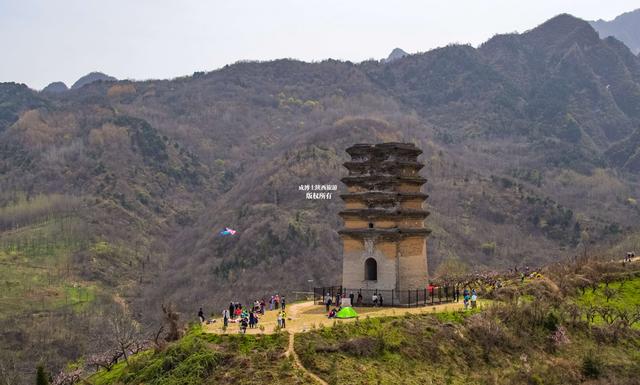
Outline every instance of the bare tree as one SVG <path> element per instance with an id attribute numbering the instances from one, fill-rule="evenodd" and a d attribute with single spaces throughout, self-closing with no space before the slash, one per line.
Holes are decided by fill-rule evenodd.
<path id="1" fill-rule="evenodd" d="M 163 323 L 167 325 L 168 331 L 165 340 L 169 342 L 174 341 L 179 339 L 181 335 L 179 325 L 179 315 L 176 311 L 172 303 L 167 304 L 163 304 L 162 308 L 164 315 Z"/>
<path id="2" fill-rule="evenodd" d="M 53 380 L 52 385 L 72 385 L 77 383 L 81 380 L 82 376 L 82 369 L 75 369 L 75 370 L 68 372 L 63 371 L 59 372 Z"/>
<path id="3" fill-rule="evenodd" d="M 630 326 L 632 326 L 637 323 L 640 323 L 640 305 L 636 305 L 635 309 L 634 310 L 631 314 L 630 319 Z"/>
<path id="4" fill-rule="evenodd" d="M 16 362 L 10 357 L 5 360 L 0 360 L 0 385 L 18 385 L 20 382 L 20 375 L 17 366 Z"/>
<path id="5" fill-rule="evenodd" d="M 596 307 L 592 306 L 588 306 L 586 309 L 585 314 L 587 318 L 587 320 L 590 324 L 594 322 L 595 317 L 598 313 L 598 309 Z"/>
<path id="6" fill-rule="evenodd" d="M 615 315 L 617 318 L 618 322 L 623 328 L 627 328 L 631 326 L 631 322 L 633 315 L 633 313 L 625 309 L 615 309 Z"/>
<path id="7" fill-rule="evenodd" d="M 119 311 L 115 311 L 111 313 L 107 320 L 111 338 L 114 344 L 121 353 L 128 365 L 128 357 L 131 352 L 132 347 L 136 346 L 138 342 L 141 338 L 140 334 L 139 325 L 122 309 L 118 307 Z"/>
<path id="8" fill-rule="evenodd" d="M 598 307 L 597 312 L 600 316 L 607 324 L 611 325 L 616 319 L 616 313 L 614 309 L 608 306 Z"/>
<path id="9" fill-rule="evenodd" d="M 606 303 L 607 302 L 618 294 L 618 291 L 607 286 L 603 289 L 603 293 L 606 299 Z"/>

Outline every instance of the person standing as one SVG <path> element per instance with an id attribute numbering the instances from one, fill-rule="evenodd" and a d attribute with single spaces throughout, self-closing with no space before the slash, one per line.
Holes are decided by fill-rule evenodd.
<path id="1" fill-rule="evenodd" d="M 362 305 L 363 297 L 361 292 L 358 293 L 357 301 L 357 305 L 360 306 Z"/>
<path id="2" fill-rule="evenodd" d="M 204 323 L 205 319 L 203 309 L 201 306 L 198 312 L 198 316 L 200 320 L 201 323 Z"/>
<path id="3" fill-rule="evenodd" d="M 281 307 L 284 312 L 286 305 L 286 301 L 285 296 L 282 296 L 281 299 Z"/>
<path id="4" fill-rule="evenodd" d="M 228 309 L 223 309 L 222 315 L 223 317 L 223 324 L 225 328 L 228 326 L 229 314 L 229 313 Z"/>
<path id="5" fill-rule="evenodd" d="M 282 328 L 282 313 L 280 312 L 278 312 L 277 319 L 277 324 L 279 328 Z"/>
<path id="6" fill-rule="evenodd" d="M 235 308 L 235 307 L 233 303 L 234 302 L 230 302 L 229 308 L 228 311 L 229 309 L 229 314 L 232 319 L 236 316 L 234 314 Z"/>
<path id="7" fill-rule="evenodd" d="M 475 291 L 475 289 L 472 294 L 470 299 L 471 301 L 471 307 L 472 309 L 476 308 L 477 304 L 477 295 Z"/>
<path id="8" fill-rule="evenodd" d="M 384 306 L 383 305 L 383 297 L 381 292 L 378 296 L 378 302 L 380 307 Z"/>
<path id="9" fill-rule="evenodd" d="M 352 291 L 349 295 L 351 306 L 354 306 L 354 300 L 355 296 L 353 292 Z"/>
<path id="10" fill-rule="evenodd" d="M 332 299 L 330 295 L 328 293 L 325 299 L 326 311 L 329 312 L 330 307 L 332 303 Z"/>
<path id="11" fill-rule="evenodd" d="M 280 314 L 281 318 L 281 328 L 286 328 L 286 313 L 283 308 Z"/>
<path id="12" fill-rule="evenodd" d="M 254 328 L 256 323 L 255 320 L 255 315 L 253 311 L 252 310 L 249 314 L 249 328 Z"/>

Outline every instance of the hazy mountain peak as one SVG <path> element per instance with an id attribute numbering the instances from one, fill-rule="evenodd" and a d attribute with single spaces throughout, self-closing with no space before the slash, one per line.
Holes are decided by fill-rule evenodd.
<path id="1" fill-rule="evenodd" d="M 613 20 L 607 21 L 600 19 L 596 21 L 590 21 L 590 23 L 598 32 L 601 37 L 604 38 L 608 36 L 612 36 L 625 43 L 631 50 L 636 55 L 640 53 L 640 9 L 638 9 L 620 15 Z"/>
<path id="2" fill-rule="evenodd" d="M 549 38 L 563 38 L 563 37 L 575 34 L 576 32 L 580 33 L 589 34 L 591 38 L 597 38 L 597 34 L 589 24 L 588 22 L 569 14 L 561 14 L 552 18 L 530 31 L 530 33 L 540 33 Z"/>
<path id="3" fill-rule="evenodd" d="M 98 81 L 117 81 L 116 78 L 105 74 L 101 72 L 92 72 L 77 80 L 71 87 L 71 89 L 77 89 L 82 87 L 88 84 Z"/>
<path id="4" fill-rule="evenodd" d="M 385 60 L 383 58 L 383 62 L 391 62 L 402 58 L 409 55 L 408 53 L 400 48 L 396 48 L 395 47 Z"/>
<path id="5" fill-rule="evenodd" d="M 69 89 L 65 83 L 64 82 L 56 81 L 58 82 L 53 82 L 46 86 L 42 91 L 44 93 L 52 93 L 52 94 L 64 92 L 68 90 Z"/>

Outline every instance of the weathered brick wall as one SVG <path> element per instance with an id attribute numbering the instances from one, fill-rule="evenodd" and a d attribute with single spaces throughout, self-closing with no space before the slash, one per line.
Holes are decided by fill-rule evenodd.
<path id="1" fill-rule="evenodd" d="M 424 236 L 418 236 L 414 237 L 408 237 L 399 242 L 399 290 L 413 289 L 417 289 L 426 287 L 428 278 L 427 268 L 426 239 Z"/>
<path id="2" fill-rule="evenodd" d="M 402 201 L 400 205 L 402 208 L 413 209 L 421 209 L 423 208 L 423 204 L 422 200 L 418 199 L 409 199 L 411 200 L 406 200 Z"/>
<path id="3" fill-rule="evenodd" d="M 407 184 L 403 184 L 398 186 L 397 191 L 402 192 L 409 192 L 416 193 L 420 192 L 421 187 L 419 185 Z"/>
<path id="4" fill-rule="evenodd" d="M 343 287 L 353 289 L 363 288 L 372 289 L 391 290 L 396 289 L 396 243 L 392 242 L 374 242 L 373 250 L 366 250 L 364 241 L 347 236 L 343 236 Z M 365 260 L 370 257 L 375 259 L 377 263 L 377 281 L 365 281 Z"/>
<path id="5" fill-rule="evenodd" d="M 348 209 L 358 209 L 367 208 L 367 207 L 364 203 L 364 202 L 352 200 L 345 202 L 345 208 Z"/>

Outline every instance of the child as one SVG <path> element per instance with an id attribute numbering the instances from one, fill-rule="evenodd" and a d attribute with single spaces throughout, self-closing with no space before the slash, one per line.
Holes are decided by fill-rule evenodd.
<path id="1" fill-rule="evenodd" d="M 241 333 L 246 334 L 246 330 L 247 330 L 248 323 L 246 318 L 242 318 L 240 323 Z"/>

